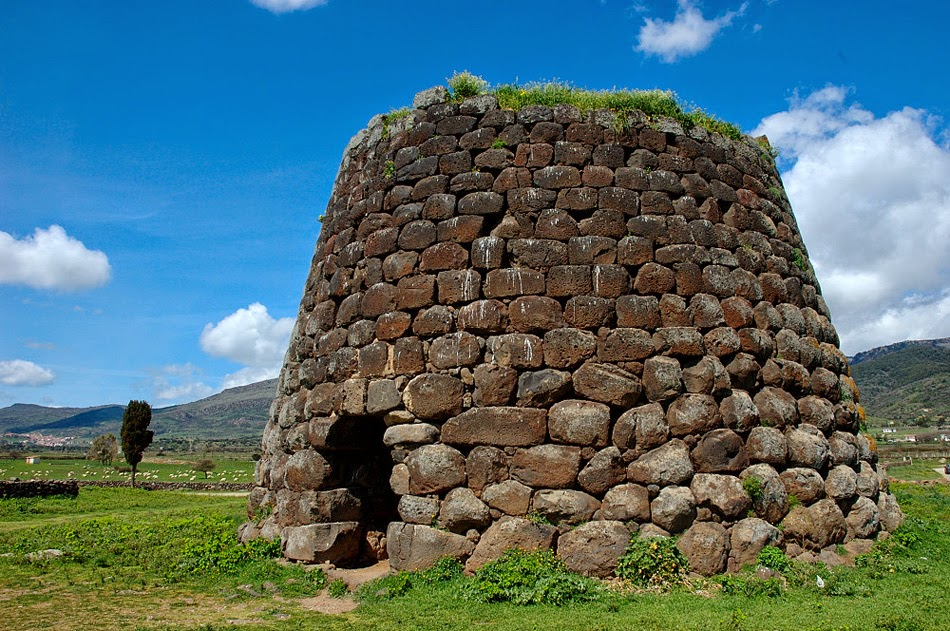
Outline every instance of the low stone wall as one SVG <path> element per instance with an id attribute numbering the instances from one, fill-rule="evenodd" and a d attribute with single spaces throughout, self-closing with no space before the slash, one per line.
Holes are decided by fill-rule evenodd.
<path id="1" fill-rule="evenodd" d="M 0 499 L 58 496 L 62 495 L 72 497 L 78 496 L 79 484 L 75 481 L 0 481 Z"/>
<path id="2" fill-rule="evenodd" d="M 253 488 L 254 484 L 195 482 L 140 482 L 135 486 L 148 490 L 195 490 L 218 491 L 249 491 Z M 79 481 L 78 486 L 90 486 L 110 488 L 123 487 L 129 487 L 131 483 L 123 481 Z"/>

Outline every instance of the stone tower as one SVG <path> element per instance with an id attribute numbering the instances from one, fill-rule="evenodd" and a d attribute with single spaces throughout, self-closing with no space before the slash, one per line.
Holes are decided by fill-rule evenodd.
<path id="1" fill-rule="evenodd" d="M 601 110 L 583 113 L 570 105 L 503 110 L 491 94 L 453 102 L 443 87 L 420 92 L 407 115 L 376 116 L 346 147 L 317 246 L 268 422 L 242 537 L 281 537 L 285 557 L 309 562 L 360 563 L 387 556 L 395 569 L 415 569 L 452 554 L 473 570 L 511 546 L 553 548 L 578 572 L 609 575 L 632 534 L 681 535 L 678 543 L 695 571 L 708 574 L 739 567 L 769 543 L 806 556 L 852 541 L 857 550 L 900 523 L 901 512 L 876 468 L 876 454 L 859 428 L 858 394 L 765 139 L 734 139 L 674 121 Z"/>

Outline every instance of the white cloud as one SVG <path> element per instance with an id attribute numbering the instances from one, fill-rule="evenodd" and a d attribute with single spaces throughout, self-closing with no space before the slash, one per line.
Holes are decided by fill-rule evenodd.
<path id="1" fill-rule="evenodd" d="M 0 231 L 0 284 L 26 285 L 34 288 L 73 291 L 101 286 L 110 279 L 111 269 L 107 256 L 101 251 L 88 249 L 81 241 L 67 235 L 64 229 L 56 224 L 47 229 L 37 228 L 32 236 L 19 240 L 6 232 Z"/>
<path id="2" fill-rule="evenodd" d="M 54 380 L 55 376 L 53 372 L 29 361 L 16 359 L 0 361 L 0 383 L 11 386 L 40 386 L 49 384 Z"/>
<path id="3" fill-rule="evenodd" d="M 225 377 L 221 388 L 234 387 L 272 378 L 278 375 L 294 324 L 294 317 L 275 319 L 269 315 L 265 306 L 259 303 L 253 303 L 246 308 L 242 308 L 213 325 L 209 322 L 201 333 L 200 342 L 203 350 L 213 356 L 222 357 L 243 365 L 242 369 Z"/>
<path id="4" fill-rule="evenodd" d="M 280 366 L 273 367 L 246 367 L 225 376 L 223 380 L 221 388 L 224 389 L 232 388 L 259 382 L 265 380 L 274 378 L 278 376 Z"/>
<path id="5" fill-rule="evenodd" d="M 693 0 L 678 0 L 678 9 L 671 23 L 659 19 L 645 18 L 644 23 L 639 32 L 638 43 L 634 50 L 650 55 L 655 55 L 668 64 L 674 62 L 679 58 L 694 55 L 708 48 L 720 31 L 731 24 L 734 18 L 743 15 L 749 4 L 744 2 L 736 11 L 729 11 L 719 17 L 712 19 L 705 19 Z"/>
<path id="6" fill-rule="evenodd" d="M 879 118 L 856 103 L 848 103 L 848 89 L 832 85 L 803 98 L 793 97 L 788 110 L 766 117 L 751 134 L 765 134 L 782 155 L 783 179 L 813 263 L 847 354 L 898 341 L 950 335 L 950 158 L 950 148 L 940 142 L 934 119 L 922 110 L 906 108 Z"/>
<path id="7" fill-rule="evenodd" d="M 212 388 L 200 381 L 200 370 L 191 364 L 180 364 L 166 365 L 161 369 L 161 373 L 153 377 L 152 386 L 154 398 L 163 402 L 180 401 L 192 401 L 209 396 L 215 392 Z"/>
<path id="8" fill-rule="evenodd" d="M 327 5 L 328 0 L 251 0 L 252 4 L 277 14 L 302 10 L 307 10 L 319 6 Z"/>
<path id="9" fill-rule="evenodd" d="M 290 334 L 294 324 L 294 318 L 281 318 L 276 320 L 269 315 L 265 306 L 256 302 L 247 307 L 239 309 L 216 324 L 206 324 L 199 338 L 203 350 L 213 356 L 226 358 L 241 364 L 256 367 L 280 366 L 288 344 Z"/>

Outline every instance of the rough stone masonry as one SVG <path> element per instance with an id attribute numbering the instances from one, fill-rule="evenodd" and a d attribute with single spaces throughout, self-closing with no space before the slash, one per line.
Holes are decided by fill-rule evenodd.
<path id="1" fill-rule="evenodd" d="M 326 213 L 264 438 L 242 537 L 280 537 L 287 559 L 352 565 L 387 557 L 395 569 L 421 569 L 450 554 L 475 570 L 510 547 L 555 549 L 571 569 L 594 576 L 609 576 L 632 535 L 675 535 L 693 570 L 706 575 L 741 567 L 771 543 L 796 556 L 818 558 L 843 543 L 858 551 L 900 523 L 902 514 L 876 467 L 876 453 L 859 429 L 858 395 L 773 160 L 753 138 L 735 140 L 668 120 L 602 110 L 584 113 L 569 105 L 504 110 L 490 94 L 453 102 L 443 87 L 419 93 L 407 117 L 377 116 L 347 146 Z"/>

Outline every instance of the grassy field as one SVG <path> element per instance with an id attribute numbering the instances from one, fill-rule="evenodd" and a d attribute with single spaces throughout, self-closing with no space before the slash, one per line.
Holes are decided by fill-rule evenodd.
<path id="1" fill-rule="evenodd" d="M 120 471 L 116 468 L 125 465 L 124 461 L 116 462 L 111 466 L 84 459 L 43 459 L 39 464 L 31 465 L 22 459 L 0 461 L 0 479 L 19 478 L 23 480 L 37 479 L 48 480 L 65 480 L 69 479 L 111 481 L 128 481 L 131 473 Z M 137 481 L 141 482 L 154 481 L 173 482 L 206 481 L 204 473 L 191 470 L 195 460 L 162 458 L 147 458 L 138 466 Z M 207 474 L 207 482 L 249 483 L 253 481 L 254 462 L 249 459 L 243 460 L 214 460 L 216 467 Z"/>
<path id="2" fill-rule="evenodd" d="M 894 486 L 908 519 L 900 532 L 850 569 L 792 565 L 780 580 L 762 581 L 747 573 L 727 580 L 696 580 L 664 592 L 596 587 L 587 602 L 555 606 L 480 602 L 472 597 L 477 579 L 454 574 L 436 575 L 404 574 L 364 586 L 358 594 L 361 604 L 355 611 L 329 617 L 310 608 L 327 581 L 322 573 L 273 561 L 274 546 L 241 547 L 233 534 L 245 506 L 241 497 L 119 489 L 82 488 L 78 499 L 0 500 L 0 599 L 0 612 L 6 628 L 107 629 L 250 629 L 544 629 L 787 629 L 791 630 L 874 629 L 897 631 L 946 628 L 950 615 L 950 485 L 923 486 L 907 484 Z M 25 556 L 51 547 L 63 551 L 62 557 L 42 558 Z M 815 583 L 819 574 L 826 584 L 822 590 Z"/>
<path id="3" fill-rule="evenodd" d="M 905 462 L 899 461 L 887 464 L 887 469 L 888 475 L 901 480 L 911 481 L 940 480 L 944 476 L 935 469 L 944 467 L 945 461 L 942 459 L 935 459 L 915 458 L 911 461 Z"/>

